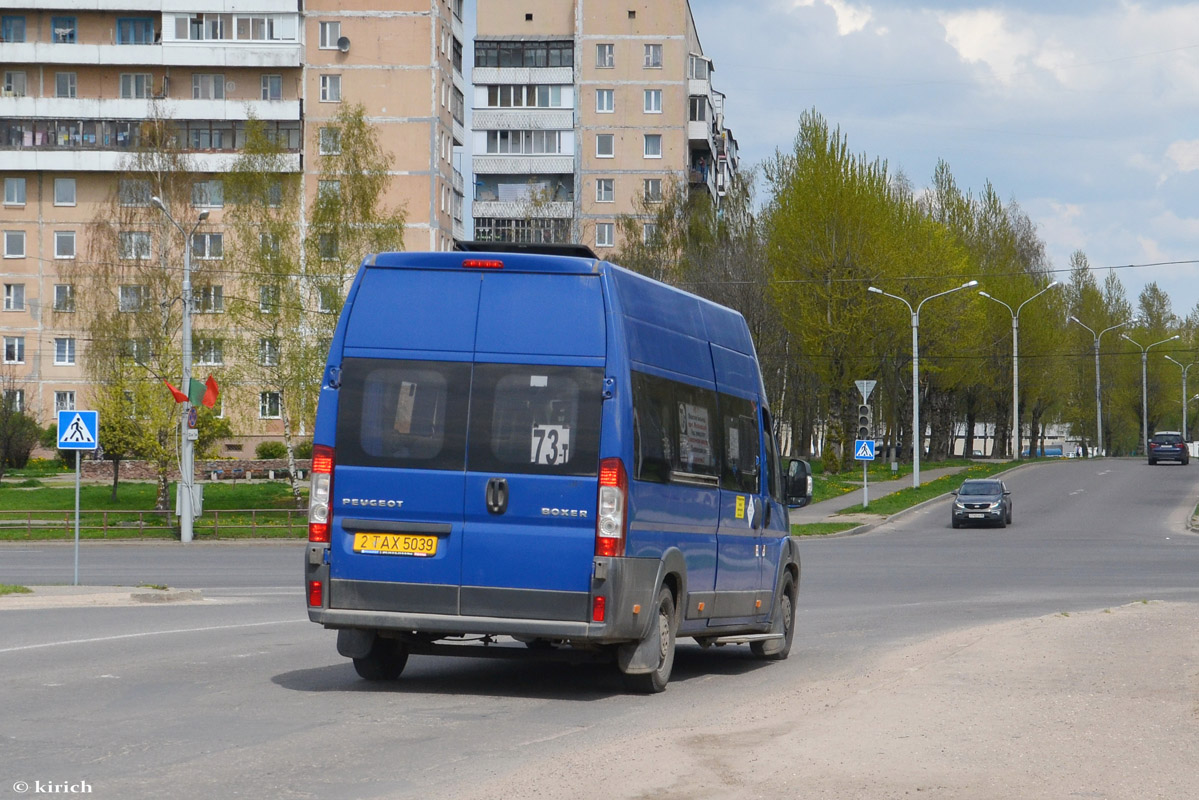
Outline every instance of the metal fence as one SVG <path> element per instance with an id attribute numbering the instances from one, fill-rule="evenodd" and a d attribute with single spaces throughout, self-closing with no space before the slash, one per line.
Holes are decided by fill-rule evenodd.
<path id="1" fill-rule="evenodd" d="M 237 538 L 280 538 L 305 536 L 307 529 L 307 511 L 303 509 L 222 509 L 205 511 L 194 523 L 194 536 L 198 539 Z M 178 537 L 178 519 L 173 511 L 80 511 L 80 539 L 135 538 L 163 538 Z M 75 528 L 75 514 L 73 510 L 40 510 L 0 511 L 0 540 L 47 539 L 73 537 Z"/>

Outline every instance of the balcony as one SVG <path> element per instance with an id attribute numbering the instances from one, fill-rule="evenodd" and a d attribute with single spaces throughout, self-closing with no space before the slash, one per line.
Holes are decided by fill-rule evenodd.
<path id="1" fill-rule="evenodd" d="M 114 44 L 28 42 L 4 44 L 6 62 L 14 64 L 65 64 L 85 66 L 187 66 L 221 68 L 299 68 L 303 62 L 303 44 L 295 42 L 226 41 L 181 41 L 151 44 L 122 45 Z"/>
<path id="2" fill-rule="evenodd" d="M 534 174 L 538 175 L 565 174 L 572 175 L 574 171 L 574 157 L 569 155 L 536 156 L 528 155 L 477 155 L 472 157 L 473 172 L 477 175 L 498 174 Z"/>
<path id="3" fill-rule="evenodd" d="M 553 84 L 568 85 L 573 84 L 573 68 L 569 67 L 475 67 L 472 71 L 472 83 L 477 86 L 482 85 L 518 84 Z"/>
<path id="4" fill-rule="evenodd" d="M 573 129 L 573 109 L 502 108 L 486 108 L 473 110 L 472 125 L 473 130 L 561 130 L 568 131 Z"/>
<path id="5" fill-rule="evenodd" d="M 0 150 L 0 171 L 35 171 L 76 173 L 95 172 L 115 172 L 132 169 L 130 150 L 120 150 L 48 148 Z M 240 154 L 234 151 L 220 152 L 205 151 L 189 153 L 189 168 L 196 172 L 217 173 L 228 172 L 233 168 Z M 295 173 L 300 171 L 300 153 L 286 155 L 283 173 Z"/>
<path id="6" fill-rule="evenodd" d="M 300 104 L 299 100 L 265 101 L 260 100 L 122 99 L 31 97 L 0 96 L 0 118 L 46 119 L 51 118 L 97 119 L 146 119 L 158 116 L 169 119 L 184 120 L 213 120 L 244 121 L 253 116 L 259 119 L 271 121 L 300 120 Z M 160 104 L 156 111 L 152 105 L 156 103 Z"/>

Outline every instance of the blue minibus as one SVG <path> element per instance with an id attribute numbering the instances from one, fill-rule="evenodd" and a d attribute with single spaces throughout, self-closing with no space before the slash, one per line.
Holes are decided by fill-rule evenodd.
<path id="1" fill-rule="evenodd" d="M 610 659 L 633 692 L 662 692 L 670 678 L 677 637 L 690 637 L 702 645 L 747 644 L 760 659 L 784 660 L 792 645 L 801 562 L 786 510 L 810 498 L 810 477 L 782 464 L 751 335 L 740 313 L 596 258 L 585 248 L 528 248 L 488 245 L 454 252 L 374 254 L 366 258 L 352 283 L 327 357 L 316 414 L 305 571 L 309 619 L 337 632 L 337 648 L 368 681 L 398 678 L 410 654 L 480 655 L 551 655 Z"/>

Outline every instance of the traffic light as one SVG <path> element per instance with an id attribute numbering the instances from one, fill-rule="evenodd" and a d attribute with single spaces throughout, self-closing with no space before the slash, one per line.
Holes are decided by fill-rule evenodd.
<path id="1" fill-rule="evenodd" d="M 857 434 L 856 438 L 860 440 L 872 439 L 872 410 L 869 404 L 864 403 L 859 405 L 858 410 Z"/>

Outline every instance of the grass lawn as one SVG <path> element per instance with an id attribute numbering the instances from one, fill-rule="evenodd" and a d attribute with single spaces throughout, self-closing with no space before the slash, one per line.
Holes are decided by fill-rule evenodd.
<path id="1" fill-rule="evenodd" d="M 813 475 L 813 503 L 839 496 L 862 488 L 862 473 L 860 465 L 856 465 L 848 470 L 839 474 L 822 473 Z M 912 463 L 900 463 L 897 470 L 893 472 L 890 467 L 890 462 L 882 460 L 868 462 L 868 479 L 871 484 L 903 478 L 910 475 L 912 471 Z M 967 467 L 979 463 L 966 459 L 953 459 L 939 462 L 921 462 L 922 471 L 945 467 Z M 1004 468 L 1010 465 L 1006 462 L 996 462 L 1004 464 Z"/>
<path id="2" fill-rule="evenodd" d="M 278 481 L 251 483 L 204 483 L 204 509 L 266 509 L 295 507 L 288 484 Z M 73 510 L 75 493 L 73 480 L 65 483 L 56 482 L 52 485 L 43 480 L 27 479 L 16 482 L 0 481 L 0 511 L 45 510 Z M 148 511 L 154 508 L 157 487 L 153 482 L 123 482 L 119 484 L 116 503 L 111 500 L 111 483 L 84 483 L 80 491 L 80 508 L 86 510 L 111 510 Z M 169 488 L 172 505 L 175 494 L 175 483 Z"/>
<path id="3" fill-rule="evenodd" d="M 857 527 L 860 523 L 850 522 L 816 522 L 818 523 L 796 524 L 791 526 L 791 536 L 822 536 L 837 533 Z"/>
<path id="4" fill-rule="evenodd" d="M 32 590 L 23 586 L 7 584 L 0 584 L 0 595 L 15 594 L 20 594 L 31 593 Z"/>

